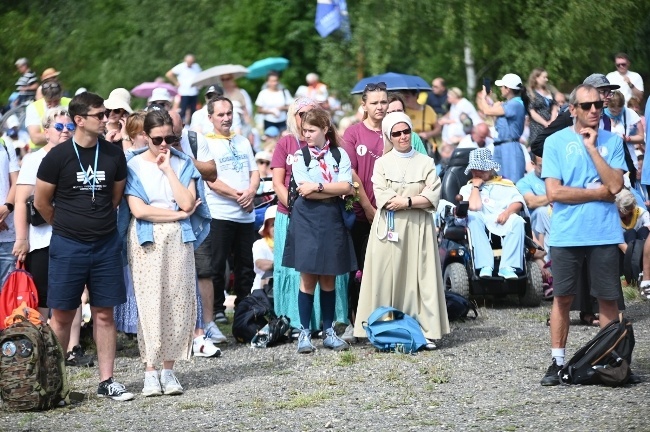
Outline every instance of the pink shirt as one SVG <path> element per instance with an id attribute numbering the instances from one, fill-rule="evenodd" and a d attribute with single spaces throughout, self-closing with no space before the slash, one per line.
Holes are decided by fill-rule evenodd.
<path id="1" fill-rule="evenodd" d="M 271 169 L 277 168 L 281 168 L 285 169 L 284 185 L 288 189 L 292 172 L 292 166 L 295 161 L 295 152 L 308 144 L 304 141 L 300 141 L 298 145 L 298 140 L 292 135 L 288 135 L 281 138 L 276 144 L 273 154 L 272 160 L 270 165 Z M 289 213 L 285 205 L 278 200 L 278 211 L 283 214 L 288 215 Z"/>
<path id="2" fill-rule="evenodd" d="M 372 205 L 376 207 L 373 185 L 371 179 L 374 169 L 375 161 L 381 157 L 383 153 L 384 144 L 380 132 L 370 130 L 362 121 L 346 129 L 343 138 L 343 147 L 349 156 L 352 169 L 356 172 L 359 177 L 367 195 Z M 367 221 L 364 211 L 359 203 L 354 203 L 354 209 L 358 220 Z"/>

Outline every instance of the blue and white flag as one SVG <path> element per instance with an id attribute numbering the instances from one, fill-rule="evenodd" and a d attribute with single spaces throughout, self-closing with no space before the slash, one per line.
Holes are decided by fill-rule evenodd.
<path id="1" fill-rule="evenodd" d="M 341 29 L 344 33 L 345 39 L 350 40 L 350 28 L 346 0 L 317 0 L 317 5 L 315 23 L 315 28 L 322 37 L 326 37 L 337 29 Z"/>

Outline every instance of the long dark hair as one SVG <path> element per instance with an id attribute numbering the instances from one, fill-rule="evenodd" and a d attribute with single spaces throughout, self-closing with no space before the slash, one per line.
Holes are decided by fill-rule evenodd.
<path id="1" fill-rule="evenodd" d="M 530 98 L 526 89 L 522 84 L 519 84 L 518 89 L 510 89 L 512 90 L 514 95 L 517 96 L 521 97 L 523 103 L 524 105 L 525 111 L 527 114 L 529 110 Z"/>
<path id="2" fill-rule="evenodd" d="M 307 112 L 306 112 L 302 120 L 302 128 L 307 124 L 317 127 L 321 129 L 326 129 L 325 137 L 330 143 L 330 147 L 340 147 L 340 139 L 336 129 L 328 112 L 321 108 L 315 108 Z"/>
<path id="3" fill-rule="evenodd" d="M 152 110 L 148 111 L 145 117 L 143 126 L 145 134 L 149 135 L 152 129 L 163 126 L 169 126 L 173 128 L 173 122 L 171 117 L 166 110 Z"/>

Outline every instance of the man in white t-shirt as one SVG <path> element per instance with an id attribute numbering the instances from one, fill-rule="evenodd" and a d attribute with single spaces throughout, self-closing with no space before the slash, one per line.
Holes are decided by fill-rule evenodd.
<path id="1" fill-rule="evenodd" d="M 206 135 L 210 151 L 216 163 L 217 177 L 216 182 L 206 182 L 210 189 L 205 195 L 212 216 L 210 237 L 212 246 L 213 283 L 215 294 L 215 320 L 222 323 L 225 316 L 225 298 L 224 291 L 226 287 L 226 263 L 231 252 L 234 256 L 234 289 L 236 297 L 235 306 L 250 293 L 254 278 L 252 248 L 255 239 L 254 222 L 255 218 L 253 200 L 260 182 L 258 170 L 251 144 L 245 137 L 232 133 L 233 103 L 226 97 L 215 97 L 208 106 L 208 113 L 214 127 L 215 132 Z"/>
<path id="2" fill-rule="evenodd" d="M 8 148 L 4 142 L 0 142 L 0 202 L 5 204 L 0 205 L 0 291 L 7 276 L 15 266 L 15 258 L 12 252 L 15 240 L 15 232 L 13 218 L 13 214 L 15 198 L 15 186 L 18 178 L 19 166 L 14 148 Z"/>
<path id="3" fill-rule="evenodd" d="M 195 61 L 195 57 L 191 54 L 187 54 L 183 62 L 177 65 L 167 72 L 166 76 L 178 89 L 178 93 L 181 97 L 180 113 L 185 123 L 189 123 L 191 115 L 195 112 L 198 99 L 198 88 L 193 86 L 193 81 L 197 74 L 202 71 L 201 67 Z M 189 115 L 187 112 L 189 109 Z"/>
<path id="4" fill-rule="evenodd" d="M 619 91 L 624 94 L 626 104 L 632 96 L 636 97 L 641 101 L 643 100 L 644 86 L 642 77 L 637 73 L 629 70 L 631 62 L 627 54 L 621 52 L 614 55 L 616 71 L 608 73 L 606 77 L 611 84 L 619 85 L 620 87 Z"/>

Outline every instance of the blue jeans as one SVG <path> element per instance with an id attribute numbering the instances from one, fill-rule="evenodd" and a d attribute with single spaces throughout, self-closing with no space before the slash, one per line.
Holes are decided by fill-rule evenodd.
<path id="1" fill-rule="evenodd" d="M 15 269 L 16 263 L 16 257 L 12 253 L 14 242 L 0 242 L 0 290 L 1 290 L 10 272 Z"/>

